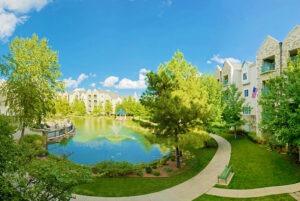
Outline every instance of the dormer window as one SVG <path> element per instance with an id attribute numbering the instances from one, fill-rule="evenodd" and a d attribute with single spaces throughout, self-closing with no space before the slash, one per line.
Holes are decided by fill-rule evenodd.
<path id="1" fill-rule="evenodd" d="M 224 75 L 223 84 L 224 85 L 228 85 L 229 79 L 227 74 L 225 77 Z"/>
<path id="2" fill-rule="evenodd" d="M 243 73 L 243 79 L 244 81 L 248 79 L 247 77 L 247 73 Z"/>
<path id="3" fill-rule="evenodd" d="M 261 68 L 261 73 L 269 72 L 270 71 L 274 71 L 275 69 L 275 56 L 272 56 L 263 60 L 263 64 Z"/>

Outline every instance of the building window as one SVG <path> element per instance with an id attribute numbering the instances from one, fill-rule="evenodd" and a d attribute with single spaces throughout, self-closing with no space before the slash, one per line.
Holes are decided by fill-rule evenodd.
<path id="1" fill-rule="evenodd" d="M 263 82 L 262 80 L 262 91 L 263 93 L 268 92 L 267 83 L 265 79 Z"/>
<path id="2" fill-rule="evenodd" d="M 229 80 L 228 82 L 229 79 L 227 74 L 225 77 L 224 75 L 223 84 L 224 85 L 228 85 Z"/>
<path id="3" fill-rule="evenodd" d="M 243 73 L 243 80 L 247 80 L 247 73 Z"/>
<path id="4" fill-rule="evenodd" d="M 249 92 L 247 88 L 245 91 L 244 89 L 244 97 L 248 97 Z"/>
<path id="5" fill-rule="evenodd" d="M 296 48 L 295 50 L 293 50 L 289 51 L 290 59 L 291 61 L 295 62 L 297 57 L 298 51 Z"/>
<path id="6" fill-rule="evenodd" d="M 261 73 L 263 73 L 275 70 L 275 56 L 270 57 L 268 58 L 263 60 L 263 64 L 261 68 Z"/>
<path id="7" fill-rule="evenodd" d="M 247 115 L 251 114 L 251 107 L 247 106 L 245 107 L 243 107 L 243 114 Z"/>

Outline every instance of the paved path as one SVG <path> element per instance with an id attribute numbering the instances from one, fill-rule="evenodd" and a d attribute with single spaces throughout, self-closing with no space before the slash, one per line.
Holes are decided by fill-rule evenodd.
<path id="1" fill-rule="evenodd" d="M 77 201 L 190 201 L 205 193 L 215 185 L 217 181 L 217 176 L 225 169 L 225 165 L 229 164 L 231 152 L 231 147 L 230 143 L 223 138 L 217 135 L 211 134 L 211 136 L 216 140 L 218 144 L 218 148 L 216 154 L 207 166 L 198 174 L 194 177 L 180 184 L 165 190 L 158 192 L 144 195 L 128 197 L 115 197 L 111 198 L 107 197 L 96 197 L 79 195 L 75 195 Z M 123 187 L 126 188 L 126 186 Z"/>
<path id="2" fill-rule="evenodd" d="M 32 131 L 28 128 L 25 128 L 24 135 L 31 134 L 35 134 L 42 135 L 42 133 L 40 132 Z M 13 135 L 15 140 L 20 138 L 21 136 L 21 130 L 19 130 L 14 134 Z"/>
<path id="3" fill-rule="evenodd" d="M 206 193 L 206 194 L 218 196 L 222 197 L 241 198 L 259 197 L 264 196 L 282 194 L 289 193 L 293 193 L 299 191 L 300 191 L 300 182 L 295 184 L 280 186 L 266 187 L 262 188 L 250 189 L 243 190 L 237 189 L 229 189 L 213 188 Z"/>

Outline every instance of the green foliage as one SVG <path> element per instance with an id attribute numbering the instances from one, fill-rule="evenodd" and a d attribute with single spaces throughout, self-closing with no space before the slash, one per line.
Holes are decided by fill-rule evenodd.
<path id="1" fill-rule="evenodd" d="M 58 96 L 55 103 L 55 110 L 56 114 L 60 114 L 65 116 L 70 114 L 71 112 L 71 107 L 68 100 L 65 98 Z"/>
<path id="2" fill-rule="evenodd" d="M 101 103 L 97 106 L 95 106 L 92 112 L 93 115 L 98 116 L 102 115 L 103 111 L 103 107 Z"/>
<path id="3" fill-rule="evenodd" d="M 13 143 L 13 139 L 12 134 L 14 130 L 12 126 L 10 125 L 8 117 L 4 116 L 5 115 L 0 115 L 0 162 L 1 160 L 0 167 L 0 171 L 1 173 L 3 169 L 4 170 L 11 161 L 15 153 L 15 144 Z"/>
<path id="4" fill-rule="evenodd" d="M 86 108 L 83 100 L 80 100 L 76 98 L 72 104 L 71 106 L 72 110 L 72 112 L 74 115 L 83 116 L 86 114 Z"/>
<path id="5" fill-rule="evenodd" d="M 104 161 L 97 164 L 92 167 L 92 170 L 94 174 L 101 174 L 105 176 L 113 177 L 120 176 L 125 176 L 125 175 L 133 173 L 136 168 L 135 165 L 132 164 L 124 161 L 123 162 L 105 161 Z"/>
<path id="6" fill-rule="evenodd" d="M 113 111 L 113 106 L 110 100 L 106 100 L 104 107 L 104 111 L 106 115 L 111 115 Z"/>
<path id="7" fill-rule="evenodd" d="M 37 35 L 32 35 L 32 38 L 15 38 L 10 45 L 10 52 L 7 56 L 3 56 L 3 60 L 0 64 L 2 71 L 2 75 L 7 79 L 2 89 L 6 97 L 6 105 L 9 105 L 9 109 L 11 113 L 17 116 L 22 127 L 21 141 L 24 135 L 24 129 L 26 126 L 36 122 L 40 123 L 45 116 L 53 110 L 54 106 L 54 99 L 56 95 L 56 92 L 63 90 L 63 83 L 57 80 L 61 75 L 58 62 L 58 53 L 52 50 L 48 45 L 48 41 L 44 38 L 40 40 Z"/>
<path id="8" fill-rule="evenodd" d="M 264 143 L 264 140 L 256 135 L 257 134 L 253 132 L 249 132 L 247 135 L 248 139 L 255 143 L 262 144 Z"/>
<path id="9" fill-rule="evenodd" d="M 288 194 L 283 194 L 267 196 L 250 198 L 234 198 L 222 197 L 210 195 L 205 194 L 193 200 L 194 201 L 276 201 L 295 201 L 295 199 Z"/>
<path id="10" fill-rule="evenodd" d="M 268 90 L 262 93 L 259 102 L 263 109 L 261 122 L 260 127 L 266 139 L 272 141 L 277 141 L 277 143 L 282 144 L 288 143 L 293 146 L 297 146 L 300 147 L 300 90 L 300 79 L 299 81 L 300 73 L 300 54 L 298 51 L 298 55 L 295 60 L 289 61 L 287 69 L 283 71 L 282 75 L 272 78 L 267 81 L 266 86 Z M 300 152 L 299 154 L 299 161 L 300 159 Z"/>
<path id="11" fill-rule="evenodd" d="M 153 171 L 153 175 L 156 176 L 160 176 L 160 172 L 158 171 Z"/>
<path id="12" fill-rule="evenodd" d="M 30 134 L 32 135 L 25 135 L 24 137 L 23 144 L 21 145 L 24 152 L 26 152 L 26 155 L 31 157 L 32 158 L 37 156 L 41 156 L 46 154 L 47 152 L 45 146 L 46 140 L 44 136 L 39 135 L 35 134 Z"/>
<path id="13" fill-rule="evenodd" d="M 138 176 L 142 177 L 143 175 L 143 171 L 142 170 L 138 170 L 137 173 Z"/>
<path id="14" fill-rule="evenodd" d="M 149 166 L 145 167 L 146 174 L 147 173 L 149 174 L 152 173 L 152 168 Z"/>
<path id="15" fill-rule="evenodd" d="M 177 166 L 180 167 L 178 144 L 180 140 L 178 137 L 179 134 L 185 134 L 197 127 L 200 130 L 205 130 L 210 123 L 218 121 L 221 108 L 213 109 L 213 107 L 219 107 L 220 104 L 212 105 L 218 102 L 218 95 L 213 95 L 209 96 L 207 90 L 211 84 L 206 83 L 207 80 L 213 82 L 211 79 L 201 75 L 196 68 L 186 61 L 182 53 L 178 51 L 176 52 L 171 61 L 165 63 L 165 65 L 159 65 L 157 73 L 151 72 L 147 73 L 147 78 L 148 84 L 147 89 L 143 94 L 141 98 L 141 103 L 144 105 L 151 115 L 151 121 L 157 124 L 156 128 L 156 132 L 160 134 L 172 137 L 175 139 L 175 146 L 177 146 Z"/>
<path id="16" fill-rule="evenodd" d="M 239 92 L 237 86 L 236 88 L 235 84 L 231 84 L 223 93 L 222 101 L 223 103 L 224 109 L 222 114 L 223 118 L 224 122 L 225 121 L 228 128 L 234 127 L 235 134 L 235 138 L 237 133 L 236 134 L 237 127 L 238 127 L 245 124 L 245 121 L 241 119 L 243 109 L 243 105 L 245 101 L 245 99 L 241 97 L 241 92 Z"/>

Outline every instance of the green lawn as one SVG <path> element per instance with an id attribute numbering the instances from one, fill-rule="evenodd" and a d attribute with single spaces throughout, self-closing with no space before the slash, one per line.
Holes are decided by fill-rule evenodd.
<path id="1" fill-rule="evenodd" d="M 282 155 L 275 151 L 269 151 L 264 147 L 254 143 L 249 140 L 245 137 L 240 135 L 236 141 L 233 135 L 226 134 L 222 136 L 229 140 L 232 146 L 232 154 L 230 162 L 233 166 L 235 174 L 230 184 L 227 188 L 236 189 L 246 189 L 280 185 L 291 184 L 295 183 L 300 182 L 300 165 L 295 163 L 295 161 L 291 156 L 287 155 Z"/>
<path id="2" fill-rule="evenodd" d="M 168 188 L 185 181 L 192 177 L 202 170 L 210 161 L 214 155 L 217 147 L 207 148 L 192 151 L 196 154 L 196 157 L 192 159 L 179 171 L 175 173 L 168 178 L 95 178 L 93 182 L 88 184 L 83 185 L 76 187 L 74 193 L 87 195 L 112 197 L 115 196 L 127 196 L 140 195 L 159 191 Z"/>
<path id="3" fill-rule="evenodd" d="M 275 195 L 262 197 L 252 198 L 227 198 L 215 196 L 209 195 L 203 195 L 195 199 L 194 201 L 295 201 L 294 197 L 293 199 L 289 194 L 283 194 L 279 195 Z"/>

